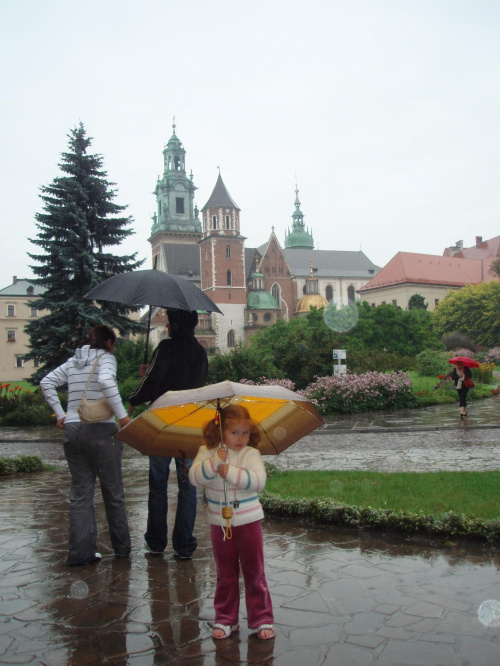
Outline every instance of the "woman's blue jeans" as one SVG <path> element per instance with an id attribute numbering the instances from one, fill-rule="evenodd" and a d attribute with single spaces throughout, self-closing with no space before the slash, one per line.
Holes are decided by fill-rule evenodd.
<path id="1" fill-rule="evenodd" d="M 162 552 L 166 547 L 168 539 L 167 525 L 168 499 L 167 491 L 171 460 L 171 457 L 150 456 L 149 489 L 147 531 L 144 536 L 148 545 L 153 551 Z M 193 533 L 196 516 L 196 507 L 197 503 L 196 488 L 189 482 L 189 470 L 192 464 L 192 459 L 175 458 L 178 486 L 178 498 L 175 522 L 172 537 L 172 546 L 179 556 L 190 557 L 198 545 Z"/>

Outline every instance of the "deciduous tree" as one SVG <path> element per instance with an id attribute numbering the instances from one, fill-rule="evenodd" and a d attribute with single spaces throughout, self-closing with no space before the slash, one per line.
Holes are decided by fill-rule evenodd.
<path id="1" fill-rule="evenodd" d="M 500 281 L 493 281 L 476 285 L 467 285 L 458 291 L 450 291 L 439 303 L 433 314 L 434 323 L 437 331 L 441 336 L 454 333 L 462 333 L 472 338 L 477 344 L 490 348 L 498 345 L 500 340 Z"/>

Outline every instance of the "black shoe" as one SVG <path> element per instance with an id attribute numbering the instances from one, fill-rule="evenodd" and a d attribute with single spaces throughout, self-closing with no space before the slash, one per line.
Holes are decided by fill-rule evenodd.
<path id="1" fill-rule="evenodd" d="M 179 554 L 175 549 L 173 552 L 174 556 L 174 558 L 181 560 L 190 560 L 192 559 L 192 555 L 185 555 Z"/>
<path id="2" fill-rule="evenodd" d="M 160 556 L 163 554 L 163 550 L 156 550 L 150 547 L 146 541 L 144 541 L 144 543 L 146 550 L 146 554 L 150 556 Z"/>
<path id="3" fill-rule="evenodd" d="M 101 561 L 102 557 L 101 553 L 96 552 L 93 557 L 86 561 L 82 562 L 68 562 L 69 567 L 70 566 L 84 566 L 88 564 L 98 563 Z"/>

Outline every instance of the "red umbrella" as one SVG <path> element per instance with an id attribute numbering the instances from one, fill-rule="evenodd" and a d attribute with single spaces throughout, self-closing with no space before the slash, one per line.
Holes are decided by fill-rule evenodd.
<path id="1" fill-rule="evenodd" d="M 459 363 L 463 364 L 466 367 L 473 368 L 477 368 L 479 367 L 479 363 L 475 360 L 469 357 L 463 356 L 459 356 L 461 357 L 454 357 L 449 359 L 449 363 L 452 364 L 456 365 Z"/>

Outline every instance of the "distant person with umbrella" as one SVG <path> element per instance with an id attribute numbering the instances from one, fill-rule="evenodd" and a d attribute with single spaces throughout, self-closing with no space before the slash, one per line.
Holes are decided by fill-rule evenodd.
<path id="1" fill-rule="evenodd" d="M 198 322 L 198 312 L 176 309 L 168 309 L 167 313 L 169 338 L 160 342 L 153 354 L 150 366 L 140 366 L 145 376 L 130 396 L 129 401 L 132 408 L 144 402 L 152 402 L 168 391 L 176 391 L 201 387 L 205 385 L 208 373 L 208 360 L 205 350 L 195 337 L 195 329 Z M 144 537 L 151 554 L 160 554 L 166 549 L 168 539 L 167 524 L 168 501 L 167 490 L 170 467 L 172 456 L 150 456 L 148 512 L 147 530 Z M 197 546 L 197 541 L 193 534 L 196 515 L 196 488 L 189 482 L 189 471 L 193 459 L 175 457 L 179 493 L 175 522 L 172 537 L 172 544 L 175 556 L 180 559 L 190 559 Z"/>
<path id="2" fill-rule="evenodd" d="M 467 357 L 456 357 L 448 361 L 455 365 L 455 367 L 450 374 L 458 393 L 460 409 L 460 416 L 463 420 L 467 415 L 467 404 L 466 400 L 469 389 L 473 387 L 472 374 L 469 366 L 476 367 L 478 366 L 477 362 Z M 470 385 L 472 381 L 472 386 Z"/>

